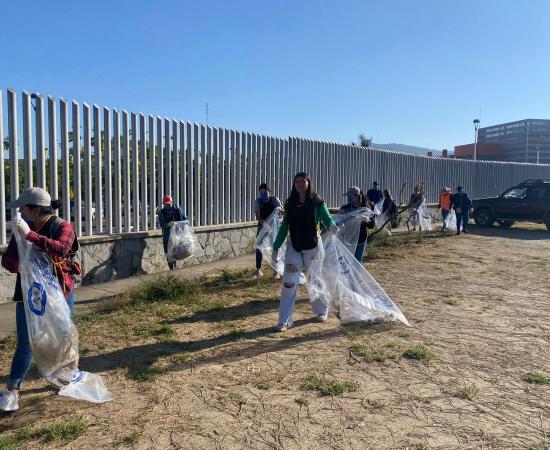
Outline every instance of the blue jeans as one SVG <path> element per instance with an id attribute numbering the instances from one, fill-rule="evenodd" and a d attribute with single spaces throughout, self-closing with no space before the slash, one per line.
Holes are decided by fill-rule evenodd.
<path id="1" fill-rule="evenodd" d="M 441 214 L 443 222 L 443 228 L 446 228 L 445 221 L 449 214 L 449 211 L 447 210 L 441 209 Z"/>
<path id="2" fill-rule="evenodd" d="M 23 302 L 16 303 L 16 318 L 17 340 L 17 346 L 13 358 L 9 377 L 7 383 L 7 389 L 20 389 L 21 384 L 26 376 L 32 362 L 32 351 L 28 333 L 24 306 Z M 71 315 L 74 308 L 74 291 L 72 291 L 67 300 Z"/>
<path id="3" fill-rule="evenodd" d="M 360 244 L 357 244 L 355 252 L 355 259 L 361 263 L 363 263 L 362 262 L 367 245 L 367 243 L 366 241 Z"/>
<path id="4" fill-rule="evenodd" d="M 460 231 L 466 231 L 466 229 L 469 219 L 469 210 L 463 210 L 462 214 L 457 214 L 457 234 L 460 234 Z M 460 224 L 462 224 L 462 229 L 460 230 Z"/>
<path id="5" fill-rule="evenodd" d="M 262 264 L 263 256 L 261 252 L 257 247 L 256 250 L 256 269 L 261 269 Z M 256 237 L 257 237 L 262 227 L 259 223 L 257 230 Z"/>

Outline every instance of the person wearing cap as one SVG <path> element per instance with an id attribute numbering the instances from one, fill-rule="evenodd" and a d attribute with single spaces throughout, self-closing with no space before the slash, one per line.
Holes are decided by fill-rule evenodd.
<path id="1" fill-rule="evenodd" d="M 261 183 L 258 188 L 259 194 L 255 202 L 255 213 L 258 223 L 256 236 L 258 235 L 262 227 L 263 222 L 277 209 L 282 209 L 282 205 L 280 200 L 276 196 L 271 194 L 271 189 L 267 183 Z M 261 251 L 256 247 L 256 270 L 252 277 L 257 278 L 263 276 L 262 268 L 262 262 L 263 256 Z M 279 279 L 280 277 L 276 271 L 274 274 L 275 279 Z"/>
<path id="2" fill-rule="evenodd" d="M 41 251 L 47 254 L 51 259 L 54 272 L 65 295 L 71 314 L 74 307 L 74 293 L 75 275 L 81 273 L 80 267 L 74 260 L 74 255 L 78 249 L 78 242 L 74 231 L 71 225 L 54 214 L 54 209 L 58 209 L 59 205 L 57 201 L 52 202 L 50 195 L 46 190 L 34 186 L 22 192 L 18 199 L 7 204 L 7 208 L 19 208 L 19 212 L 13 215 L 12 226 L 12 235 L 5 253 L 2 257 L 1 265 L 11 273 L 17 273 L 16 285 L 13 300 L 17 302 L 16 307 L 16 322 L 17 344 L 7 382 L 6 390 L 0 397 L 0 410 L 11 412 L 19 409 L 19 391 L 28 371 L 32 361 L 32 351 L 28 333 L 24 307 L 21 280 L 19 273 L 19 256 L 14 233 L 18 232 L 20 236 L 33 244 Z"/>
<path id="3" fill-rule="evenodd" d="M 159 223 L 163 233 L 163 247 L 165 255 L 168 253 L 168 243 L 170 232 L 174 222 L 181 221 L 189 221 L 182 208 L 174 204 L 172 197 L 168 195 L 165 195 L 162 201 L 163 207 L 159 209 L 157 214 Z M 167 261 L 170 270 L 176 269 L 176 261 Z"/>
<path id="4" fill-rule="evenodd" d="M 457 226 L 457 230 L 456 234 L 460 236 L 461 228 L 464 233 L 468 235 L 468 231 L 466 229 L 469 219 L 469 213 L 472 205 L 468 195 L 464 192 L 462 187 L 458 185 L 457 191 L 452 197 L 452 207 L 455 211 L 456 215 Z"/>
<path id="5" fill-rule="evenodd" d="M 340 208 L 339 214 L 345 214 L 362 207 L 367 207 L 367 201 L 364 193 L 358 186 L 350 186 L 344 196 L 347 196 L 347 203 Z M 368 228 L 374 226 L 374 221 L 371 219 L 362 221 L 360 228 L 357 244 L 354 255 L 359 262 L 362 262 L 367 244 Z"/>
<path id="6" fill-rule="evenodd" d="M 289 234 L 285 256 L 285 270 L 282 278 L 283 284 L 281 294 L 278 323 L 276 327 L 276 331 L 282 332 L 293 326 L 292 318 L 302 266 L 307 271 L 316 257 L 322 244 L 319 232 L 319 224 L 323 223 L 330 233 L 335 235 L 338 231 L 338 227 L 329 212 L 325 201 L 313 190 L 310 176 L 304 172 L 299 172 L 294 178 L 290 195 L 284 205 L 284 217 L 273 246 L 272 260 L 275 264 L 278 259 L 278 251 Z M 328 303 L 321 298 L 317 298 L 309 304 L 320 322 L 326 321 L 328 316 Z"/>
<path id="7" fill-rule="evenodd" d="M 442 187 L 440 192 L 438 208 L 440 209 L 443 222 L 443 231 L 446 231 L 446 219 L 451 209 L 451 193 L 450 189 L 446 187 Z"/>
<path id="8" fill-rule="evenodd" d="M 372 188 L 367 191 L 367 199 L 370 204 L 370 208 L 373 209 L 376 204 L 380 202 L 383 198 L 383 194 L 381 190 L 379 189 L 377 181 L 373 181 Z"/>

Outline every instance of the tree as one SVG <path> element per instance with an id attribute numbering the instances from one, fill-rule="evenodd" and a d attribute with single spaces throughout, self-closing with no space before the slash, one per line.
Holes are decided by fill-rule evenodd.
<path id="1" fill-rule="evenodd" d="M 370 147 L 372 143 L 372 137 L 367 137 L 363 134 L 359 134 L 358 138 L 359 140 L 359 142 L 358 143 L 352 142 L 353 145 L 364 147 Z"/>

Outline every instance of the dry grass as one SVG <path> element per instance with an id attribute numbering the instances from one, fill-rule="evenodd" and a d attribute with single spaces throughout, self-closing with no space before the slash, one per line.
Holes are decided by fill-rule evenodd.
<path id="1" fill-rule="evenodd" d="M 118 399 L 102 406 L 55 397 L 34 371 L 26 387 L 22 413 L 0 418 L 0 448 L 57 448 L 65 444 L 73 448 L 254 448 L 363 448 L 367 449 L 432 448 L 546 448 L 550 426 L 550 365 L 550 280 L 542 275 L 550 250 L 550 242 L 541 231 L 517 228 L 511 231 L 514 238 L 479 236 L 444 236 L 440 233 L 382 238 L 369 248 L 377 257 L 366 259 L 366 266 L 407 315 L 413 327 L 394 324 L 341 326 L 334 316 L 324 323 L 313 321 L 304 288 L 300 288 L 295 315 L 296 327 L 284 333 L 275 333 L 280 284 L 267 277 L 259 281 L 249 279 L 252 271 L 227 271 L 192 280 L 163 277 L 142 286 L 114 302 L 100 305 L 78 321 L 81 339 L 81 369 L 100 373 Z M 6 376 L 14 342 L 13 336 L 0 340 L 1 367 Z M 84 428 L 68 427 L 63 432 L 61 417 L 77 417 Z"/>

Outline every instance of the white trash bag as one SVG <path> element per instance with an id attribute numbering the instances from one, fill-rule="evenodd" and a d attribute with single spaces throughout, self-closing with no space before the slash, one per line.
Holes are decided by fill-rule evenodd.
<path id="1" fill-rule="evenodd" d="M 432 220 L 427 207 L 425 199 L 420 206 L 417 211 L 417 215 L 419 223 L 419 225 L 422 231 L 432 231 Z"/>
<path id="2" fill-rule="evenodd" d="M 19 253 L 21 284 L 28 332 L 34 361 L 41 375 L 61 390 L 58 394 L 96 403 L 101 403 L 113 400 L 112 394 L 107 390 L 100 376 L 78 370 L 79 353 L 78 346 L 78 331 L 71 319 L 69 307 L 56 275 L 52 272 L 52 264 L 48 256 L 40 251 L 15 230 L 15 236 Z"/>
<path id="3" fill-rule="evenodd" d="M 381 199 L 379 202 L 374 205 L 373 210 L 374 214 L 377 216 L 381 214 L 383 209 L 384 199 Z"/>
<path id="4" fill-rule="evenodd" d="M 454 209 L 450 211 L 449 212 L 444 222 L 447 229 L 456 231 L 457 229 L 457 220 L 455 210 L 454 212 Z"/>
<path id="5" fill-rule="evenodd" d="M 172 262 L 185 259 L 191 257 L 196 251 L 199 245 L 198 240 L 193 230 L 186 221 L 175 221 L 171 227 L 169 236 L 166 256 L 168 261 Z"/>
<path id="6" fill-rule="evenodd" d="M 354 253 L 358 242 L 361 225 L 364 221 L 374 218 L 374 212 L 369 208 L 363 207 L 347 212 L 340 212 L 333 215 L 333 217 L 339 229 L 337 236 L 343 243 L 350 252 Z"/>
<path id="7" fill-rule="evenodd" d="M 258 248 L 262 254 L 263 258 L 272 268 L 276 272 L 281 276 L 283 275 L 285 266 L 284 258 L 286 253 L 286 249 L 287 245 L 285 240 L 278 251 L 278 257 L 275 265 L 272 259 L 273 246 L 282 223 L 282 219 L 279 213 L 279 208 L 276 208 L 267 219 L 263 221 L 261 228 L 256 239 L 256 248 Z M 305 274 L 301 273 L 299 281 L 300 284 L 304 284 L 306 280 Z"/>
<path id="8" fill-rule="evenodd" d="M 339 313 L 342 323 L 361 321 L 372 323 L 379 323 L 389 321 L 400 321 L 407 325 L 410 325 L 399 308 L 365 268 L 336 236 L 328 235 L 323 243 L 322 249 L 312 263 L 308 272 L 308 286 L 310 293 L 310 301 L 321 299 L 329 306 L 329 310 Z"/>

